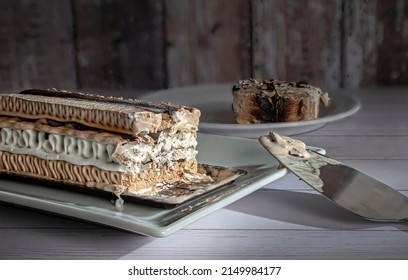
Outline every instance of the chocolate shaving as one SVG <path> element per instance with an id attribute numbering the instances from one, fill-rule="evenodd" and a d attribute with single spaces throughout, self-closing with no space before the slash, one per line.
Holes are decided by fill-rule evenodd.
<path id="1" fill-rule="evenodd" d="M 160 132 L 156 133 L 149 133 L 148 136 L 150 136 L 156 143 L 160 135 Z"/>
<path id="2" fill-rule="evenodd" d="M 295 86 L 299 88 L 302 88 L 308 85 L 308 82 L 305 80 L 301 80 L 297 82 L 296 82 Z"/>
<path id="3" fill-rule="evenodd" d="M 251 113 L 254 115 L 263 123 L 274 122 L 278 121 L 275 115 L 270 113 L 275 111 L 275 102 L 271 99 L 265 94 L 261 93 L 255 96 L 258 109 L 255 110 Z"/>

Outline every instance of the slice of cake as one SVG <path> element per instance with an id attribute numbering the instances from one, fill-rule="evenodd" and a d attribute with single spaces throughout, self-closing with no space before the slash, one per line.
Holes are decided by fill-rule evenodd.
<path id="1" fill-rule="evenodd" d="M 242 124 L 250 124 L 274 122 L 283 122 L 316 119 L 318 116 L 321 104 L 328 106 L 329 101 L 328 94 L 318 88 L 302 82 L 292 82 L 276 80 L 267 80 L 250 79 L 238 81 L 240 82 L 233 86 L 233 111 L 236 122 Z"/>
<path id="2" fill-rule="evenodd" d="M 139 192 L 153 189 L 160 183 L 208 181 L 212 178 L 197 172 L 196 149 L 196 138 L 200 111 L 192 107 L 175 106 L 165 103 L 154 104 L 142 101 L 64 91 L 31 89 L 17 94 L 0 94 L 0 172 L 93 188 L 101 189 L 119 194 L 126 192 Z"/>

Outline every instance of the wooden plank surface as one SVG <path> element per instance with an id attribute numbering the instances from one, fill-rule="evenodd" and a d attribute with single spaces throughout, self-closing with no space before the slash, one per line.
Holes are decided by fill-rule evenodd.
<path id="1" fill-rule="evenodd" d="M 234 230 L 284 230 L 313 231 L 318 229 L 325 230 L 338 230 L 387 231 L 408 230 L 408 224 L 374 222 L 365 220 L 337 206 L 314 190 L 273 189 L 268 186 L 257 191 L 219 210 L 212 213 L 208 216 L 200 219 L 184 228 L 190 230 L 203 230 L 203 235 L 208 230 L 223 230 L 227 231 Z M 77 229 L 92 230 L 109 229 L 105 227 L 94 224 L 42 213 L 1 203 L 0 210 L 4 213 L 13 213 L 13 215 L 0 215 L 1 229 L 31 229 L 38 228 L 59 230 Z M 110 229 L 113 234 L 123 234 L 121 230 Z M 404 190 L 402 194 L 407 195 L 408 191 Z"/>
<path id="2" fill-rule="evenodd" d="M 137 88 L 154 89 L 164 87 L 165 82 L 163 52 L 163 9 L 161 0 L 123 1 L 102 0 L 98 1 L 74 0 L 75 30 L 76 37 L 78 82 L 80 88 L 93 89 L 120 89 Z"/>
<path id="3" fill-rule="evenodd" d="M 161 239 L 151 238 L 90 224 L 3 205 L 0 204 L 0 212 L 13 213 L 13 217 L 5 215 L 0 216 L 2 235 L 0 242 L 0 259 L 158 259 L 240 259 L 264 258 L 275 259 L 362 259 L 408 259 L 408 224 L 398 224 L 379 223 L 363 220 L 338 207 L 317 193 L 280 190 L 262 189 L 194 223 L 182 230 L 168 237 Z M 379 251 L 383 252 L 380 257 L 374 253 Z"/>
<path id="4" fill-rule="evenodd" d="M 271 1 L 253 0 L 253 62 L 254 76 L 262 78 L 277 78 L 296 81 L 304 80 L 325 88 L 338 88 L 340 84 L 340 54 L 340 43 L 341 1 L 324 1 L 320 0 L 306 1 L 292 1 L 275 0 Z"/>
<path id="5" fill-rule="evenodd" d="M 204 237 L 198 230 L 184 230 L 171 238 L 152 241 L 151 239 L 124 233 L 113 233 L 107 229 L 93 230 L 70 229 L 63 232 L 51 229 L 37 230 L 31 231 L 31 242 L 22 238 L 27 234 L 28 230 L 3 230 L 4 236 L 9 239 L 11 235 L 21 241 L 13 249 L 2 254 L 7 259 L 84 259 L 92 255 L 92 259 L 360 259 L 363 254 L 368 259 L 406 259 L 407 233 L 400 231 L 388 232 L 386 236 L 381 231 L 312 231 L 304 233 L 299 232 L 298 236 L 294 236 L 291 230 L 274 231 L 264 230 L 231 230 L 226 238 L 224 231 L 208 230 Z M 50 240 L 50 244 L 55 244 L 59 241 L 64 240 L 64 254 L 59 254 L 53 246 L 47 247 L 37 247 L 34 242 L 43 242 L 42 236 L 46 236 Z M 240 239 L 251 244 L 251 247 L 237 246 L 233 240 Z M 311 235 L 306 248 L 302 237 L 303 233 Z M 79 240 L 74 238 L 80 231 L 83 239 Z M 366 240 L 365 244 L 361 246 L 361 240 Z M 207 246 L 196 246 L 201 243 Z"/>
<path id="6" fill-rule="evenodd" d="M 166 22 L 166 48 L 165 52 L 166 58 L 168 86 L 173 87 L 191 84 L 225 82 L 234 82 L 242 78 L 251 76 L 251 54 L 250 31 L 251 27 L 250 18 L 250 0 L 197 1 L 181 0 L 165 0 Z"/>
<path id="7" fill-rule="evenodd" d="M 365 259 L 407 259 L 407 250 L 408 238 L 407 231 L 399 230 L 388 231 L 383 229 L 373 230 L 324 230 L 318 229 L 305 231 L 295 230 L 262 230 L 258 229 L 246 230 L 211 230 L 193 229 L 185 229 L 165 239 L 154 239 L 127 233 L 101 228 L 90 229 L 72 228 L 63 230 L 50 228 L 40 229 L 2 229 L 1 248 L 11 248 L 2 252 L 0 258 L 5 259 L 133 259 L 278 259 L 361 259 L 363 255 Z M 15 240 L 7 245 L 4 240 Z M 238 246 L 237 240 L 243 242 Z"/>
<path id="8" fill-rule="evenodd" d="M 76 76 L 75 71 L 71 6 L 69 0 L 56 1 L 48 0 L 43 1 L 27 0 L 18 0 L 14 1 L 0 1 L 0 90 L 18 90 L 31 87 L 56 87 L 72 89 L 76 89 Z"/>

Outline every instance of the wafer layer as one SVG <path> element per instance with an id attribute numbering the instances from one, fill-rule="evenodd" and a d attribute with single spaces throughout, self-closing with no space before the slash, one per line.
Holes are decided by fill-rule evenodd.
<path id="1" fill-rule="evenodd" d="M 35 156 L 15 154 L 7 152 L 0 151 L 0 173 L 4 173 L 30 177 L 52 181 L 67 183 L 80 186 L 85 186 L 93 188 L 106 189 L 120 193 L 125 192 L 136 192 L 147 188 L 152 187 L 161 182 L 188 182 L 192 179 L 185 175 L 195 176 L 197 181 L 202 179 L 206 179 L 204 175 L 185 172 L 183 170 L 197 170 L 197 162 L 193 159 L 189 161 L 177 162 L 171 167 L 160 164 L 137 173 L 108 171 L 99 168 L 94 166 L 84 165 L 76 165 L 65 161 L 57 160 L 46 160 Z"/>
<path id="2" fill-rule="evenodd" d="M 0 97 L 0 111 L 2 115 L 22 117 L 32 119 L 39 119 L 43 118 L 61 122 L 70 122 L 77 123 L 94 128 L 103 130 L 132 135 L 137 135 L 141 133 L 156 133 L 165 129 L 180 130 L 196 130 L 200 113 L 197 109 L 186 107 L 171 107 L 172 110 L 160 111 L 148 110 L 138 106 L 125 103 L 111 103 L 103 100 L 99 101 L 86 100 L 75 98 L 64 98 L 52 96 L 45 96 L 25 94 L 2 94 Z"/>

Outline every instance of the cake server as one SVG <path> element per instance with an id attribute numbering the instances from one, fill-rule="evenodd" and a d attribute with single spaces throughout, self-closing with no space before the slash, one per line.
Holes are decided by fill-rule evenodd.
<path id="1" fill-rule="evenodd" d="M 345 165 L 338 161 L 318 153 L 307 148 L 303 142 L 271 132 L 268 136 L 260 136 L 259 141 L 281 164 L 314 189 L 331 200 L 338 205 L 364 218 L 375 221 L 398 222 L 408 222 L 408 198 L 394 189 L 370 177 L 355 169 Z"/>

